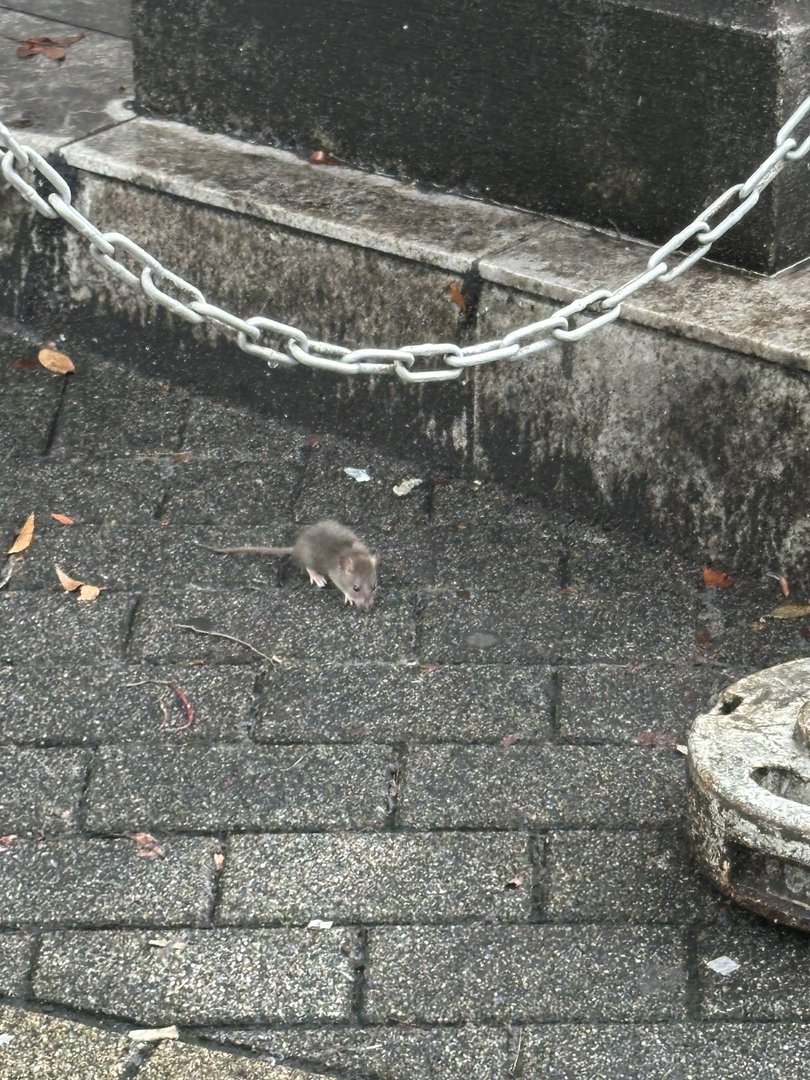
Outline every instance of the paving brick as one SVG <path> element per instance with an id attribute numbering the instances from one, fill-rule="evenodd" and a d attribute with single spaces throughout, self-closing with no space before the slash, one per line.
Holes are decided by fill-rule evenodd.
<path id="1" fill-rule="evenodd" d="M 560 655 L 564 613 L 563 600 L 558 589 L 540 581 L 518 595 L 513 591 L 472 589 L 430 589 L 426 595 L 419 651 L 421 660 L 434 663 L 523 663 L 534 664 L 551 662 Z"/>
<path id="2" fill-rule="evenodd" d="M 332 1027 L 328 1029 L 220 1029 L 204 1033 L 224 1043 L 260 1051 L 276 1062 L 292 1061 L 306 1069 L 332 1068 L 347 1076 L 373 1075 L 378 1080 L 467 1080 L 472 1075 L 478 1080 L 511 1080 L 510 1068 L 515 1055 L 510 1056 L 507 1030 L 492 1026 L 466 1024 L 458 1029 L 441 1028 L 430 1030 L 404 1026 Z"/>
<path id="3" fill-rule="evenodd" d="M 378 1023 L 392 1019 L 443 1024 L 463 1021 L 502 1021 L 575 1019 L 606 1020 L 674 1019 L 682 1015 L 686 979 L 684 947 L 677 932 L 661 928 L 554 927 L 534 925 L 526 927 L 461 927 L 378 928 L 370 931 L 367 973 L 366 1008 L 369 1019 Z"/>
<path id="4" fill-rule="evenodd" d="M 226 929 L 172 931 L 169 947 L 151 947 L 154 931 L 60 931 L 44 933 L 34 976 L 34 993 L 40 1000 L 123 1017 L 152 1026 L 168 1024 L 243 1024 L 339 1021 L 348 1019 L 352 990 L 352 960 L 355 944 L 347 931 L 265 930 L 241 931 Z"/>
<path id="5" fill-rule="evenodd" d="M 135 600 L 134 596 L 103 591 L 94 602 L 81 602 L 76 595 L 64 592 L 54 577 L 58 594 L 23 592 L 0 594 L 0 664 L 14 664 L 20 661 L 45 660 L 56 656 L 82 663 L 121 660 L 126 635 Z"/>
<path id="6" fill-rule="evenodd" d="M 65 514 L 80 523 L 145 524 L 154 520 L 162 499 L 165 482 L 173 467 L 168 459 L 141 460 L 127 459 L 58 462 L 30 459 L 18 462 L 8 473 L 0 499 L 0 520 L 19 526 L 32 511 L 37 512 L 42 523 L 53 511 Z M 36 533 L 30 554 L 36 554 Z"/>
<path id="7" fill-rule="evenodd" d="M 125 1075 L 124 1070 L 135 1061 L 133 1044 L 124 1034 L 39 1013 L 0 1005 L 0 1031 L 9 1038 L 0 1045 L 0 1080 L 18 1080 L 22 1077 L 35 1077 L 39 1080 L 61 1080 L 72 1075 L 83 1080 L 109 1080 Z"/>
<path id="8" fill-rule="evenodd" d="M 236 643 L 178 628 L 177 624 L 196 621 L 212 630 L 234 635 L 272 657 L 313 659 L 366 660 L 378 657 L 393 661 L 413 659 L 415 623 L 411 606 L 405 599 L 380 605 L 370 613 L 362 613 L 345 603 L 337 588 L 318 589 L 312 588 L 302 593 L 280 589 L 264 591 L 233 590 L 227 593 L 205 590 L 170 590 L 145 599 L 134 631 L 132 655 L 152 662 L 202 658 L 215 662 L 257 662 L 256 654 Z"/>
<path id="9" fill-rule="evenodd" d="M 48 835 L 73 828 L 90 755 L 79 749 L 11 749 L 0 755 L 0 833 L 36 832 Z"/>
<path id="10" fill-rule="evenodd" d="M 691 659 L 694 646 L 694 619 L 698 600 L 694 601 L 694 611 L 685 606 L 673 607 L 664 599 L 629 593 L 608 593 L 603 587 L 583 586 L 576 589 L 561 588 L 536 579 L 523 584 L 513 580 L 501 589 L 430 590 L 426 599 L 421 652 L 423 659 L 441 662 L 470 662 L 476 659 L 486 662 L 527 663 L 558 661 L 572 662 Z"/>
<path id="11" fill-rule="evenodd" d="M 545 867 L 547 877 L 546 914 L 551 920 L 563 922 L 633 922 L 638 923 L 687 921 L 699 917 L 708 919 L 717 914 L 720 899 L 701 877 L 691 861 L 680 828 L 674 828 L 663 833 L 588 831 L 552 832 L 547 839 Z"/>
<path id="12" fill-rule="evenodd" d="M 20 932 L 2 932 L 0 936 L 0 996 L 15 997 L 22 995 L 25 982 L 28 976 L 34 938 Z"/>
<path id="13" fill-rule="evenodd" d="M 188 402 L 186 393 L 160 379 L 126 369 L 119 365 L 89 357 L 75 358 L 76 371 L 67 382 L 51 453 L 56 458 L 73 454 L 113 457 L 146 451 L 173 451 L 177 449 Z"/>
<path id="14" fill-rule="evenodd" d="M 806 1074 L 807 1053 L 810 1048 L 810 1026 L 797 1024 L 701 1024 L 646 1024 L 630 1025 L 548 1024 L 540 1026 L 527 1026 L 521 1029 L 522 1076 L 527 1080 L 715 1080 L 801 1080 Z"/>
<path id="15" fill-rule="evenodd" d="M 539 746 L 519 743 L 509 746 L 415 748 L 409 755 L 402 794 L 402 822 L 417 828 L 509 828 L 552 825 L 620 827 L 670 822 L 678 817 L 683 799 L 684 765 L 679 755 L 635 748 Z"/>
<path id="16" fill-rule="evenodd" d="M 224 923 L 261 922 L 305 923 L 315 916 L 342 923 L 425 922 L 479 918 L 507 922 L 525 920 L 529 914 L 531 878 L 525 837 L 503 834 L 444 833 L 407 835 L 294 835 L 242 836 L 233 838 L 223 872 L 221 898 L 216 917 Z M 525 882 L 519 887 L 508 885 L 519 875 Z"/>
<path id="17" fill-rule="evenodd" d="M 539 517 L 530 524 L 503 523 L 496 515 L 494 522 L 464 527 L 446 526 L 433 529 L 436 551 L 436 583 L 442 586 L 469 589 L 473 588 L 497 590 L 512 587 L 515 581 L 539 583 L 552 587 L 561 585 L 560 568 L 563 548 L 559 528 Z"/>
<path id="18" fill-rule="evenodd" d="M 528 741 L 544 741 L 550 737 L 552 686 L 548 667 L 504 667 L 492 665 L 445 666 L 434 668 L 386 664 L 321 665 L 295 664 L 270 669 L 259 704 L 256 737 L 261 741 L 414 741 L 497 741 L 511 734 Z"/>
<path id="19" fill-rule="evenodd" d="M 640 543 L 619 528 L 596 528 L 576 523 L 567 523 L 565 530 L 565 542 L 568 580 L 573 587 L 609 584 L 610 589 L 650 596 L 666 596 L 671 604 L 687 602 L 698 595 L 702 586 L 701 563 L 697 560 L 689 560 L 649 543 Z"/>
<path id="20" fill-rule="evenodd" d="M 309 457 L 302 490 L 296 505 L 296 520 L 305 523 L 333 517 L 358 530 L 363 536 L 363 526 L 373 521 L 379 527 L 410 527 L 427 524 L 428 483 L 424 482 L 403 497 L 395 495 L 392 488 L 409 478 L 427 478 L 425 467 L 412 462 L 399 461 L 354 444 L 323 435 Z M 371 475 L 369 481 L 358 481 L 344 472 L 346 467 L 365 470 Z"/>
<path id="21" fill-rule="evenodd" d="M 255 677 L 251 670 L 231 667 L 202 667 L 182 665 L 164 669 L 110 663 L 94 668 L 92 678 L 77 664 L 43 662 L 33 665 L 0 668 L 0 744 L 92 744 L 156 739 L 176 745 L 198 740 L 238 739 L 247 736 Z M 194 710 L 194 724 L 185 730 L 176 730 L 188 717 L 167 682 L 175 683 L 188 696 Z M 166 702 L 171 726 L 165 727 L 161 702 Z"/>
<path id="22" fill-rule="evenodd" d="M 130 838 L 106 841 L 75 837 L 44 842 L 17 840 L 0 860 L 0 925 L 57 923 L 67 926 L 142 926 L 176 924 L 198 925 L 207 918 L 212 899 L 214 872 L 213 852 L 215 841 L 208 839 L 178 838 L 160 839 L 161 857 L 143 858 Z"/>
<path id="23" fill-rule="evenodd" d="M 215 467 L 206 459 L 192 459 L 185 462 L 180 454 L 168 483 L 168 498 L 164 512 L 171 524 L 191 523 L 216 526 L 222 529 L 252 524 L 262 524 L 292 517 L 293 498 L 303 467 L 287 460 L 218 462 Z"/>
<path id="24" fill-rule="evenodd" d="M 776 581 L 751 574 L 735 573 L 733 587 L 726 590 L 707 588 L 702 592 L 702 609 L 698 625 L 700 653 L 709 661 L 719 665 L 730 665 L 745 673 L 810 655 L 810 642 L 803 635 L 805 620 L 762 619 L 766 614 L 784 602 Z"/>
<path id="25" fill-rule="evenodd" d="M 142 830 L 184 830 L 347 828 L 373 828 L 381 826 L 385 818 L 390 754 L 386 747 L 332 746 L 259 748 L 251 744 L 212 747 L 180 746 L 171 754 L 164 746 L 144 744 L 99 749 L 87 796 L 87 827 L 96 832 L 113 833 Z"/>
<path id="26" fill-rule="evenodd" d="M 727 928 L 708 928 L 699 935 L 697 951 L 697 970 L 701 990 L 702 1014 L 707 1019 L 794 1020 L 810 1020 L 810 936 L 752 918 L 740 917 L 737 924 Z M 723 976 L 706 967 L 706 962 L 725 954 L 736 961 L 741 966 L 729 975 Z"/>
<path id="27" fill-rule="evenodd" d="M 306 432 L 274 417 L 263 415 L 249 409 L 232 405 L 224 405 L 206 398 L 196 397 L 191 400 L 183 435 L 182 450 L 191 452 L 194 458 L 214 458 L 228 461 L 245 460 L 272 462 L 277 465 L 282 461 L 298 465 L 304 461 L 309 448 Z"/>
<path id="28" fill-rule="evenodd" d="M 243 1056 L 229 1055 L 224 1052 L 185 1043 L 163 1042 L 138 1073 L 139 1080 L 198 1080 L 202 1077 L 215 1077 L 219 1080 L 311 1080 L 308 1076 L 299 1070 L 275 1065 L 271 1062 L 247 1059 Z"/>
<path id="29" fill-rule="evenodd" d="M 597 664 L 560 668 L 559 730 L 565 739 L 606 742 L 635 742 L 644 732 L 657 732 L 684 744 L 687 730 L 694 717 L 707 708 L 713 697 L 732 680 L 725 671 L 707 667 L 653 663 L 621 665 Z"/>

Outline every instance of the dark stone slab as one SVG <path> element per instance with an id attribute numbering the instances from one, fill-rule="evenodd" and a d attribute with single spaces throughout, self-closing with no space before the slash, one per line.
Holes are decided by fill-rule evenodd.
<path id="1" fill-rule="evenodd" d="M 330 1021 L 347 1019 L 352 991 L 351 963 L 344 951 L 352 952 L 351 934 L 339 929 L 312 934 L 303 930 L 177 930 L 170 937 L 177 947 L 164 949 L 148 945 L 155 933 L 130 931 L 66 931 L 44 934 L 34 978 L 34 992 L 39 998 L 79 1009 L 123 1016 L 154 1027 L 172 1023 L 193 1024 Z"/>
<path id="2" fill-rule="evenodd" d="M 172 463 L 165 514 L 170 522 L 227 526 L 273 522 L 280 517 L 285 520 L 292 519 L 293 499 L 304 466 L 288 461 L 227 461 L 214 466 L 206 460 L 186 460 L 185 454 L 176 455 Z"/>
<path id="3" fill-rule="evenodd" d="M 56 655 L 81 663 L 115 660 L 121 659 L 135 599 L 130 595 L 103 591 L 94 602 L 81 602 L 76 594 L 64 592 L 54 575 L 54 584 L 60 595 L 20 592 L 0 594 L 0 663 L 12 664 L 24 657 L 28 660 L 46 660 Z"/>
<path id="4" fill-rule="evenodd" d="M 326 655 L 344 660 L 392 659 L 401 661 L 413 659 L 414 617 L 410 604 L 403 597 L 392 598 L 369 613 L 358 613 L 335 588 L 317 589 L 312 585 L 306 592 L 233 590 L 229 592 L 169 590 L 146 600 L 133 635 L 133 654 L 149 661 L 206 659 L 212 662 L 255 662 L 258 656 L 239 643 L 194 633 L 177 625 L 203 621 L 206 628 L 234 636 L 262 651 L 267 657 L 316 659 Z"/>
<path id="5" fill-rule="evenodd" d="M 0 935 L 0 994 L 10 997 L 19 996 L 23 991 L 24 983 L 28 974 L 33 941 L 33 937 L 20 933 L 5 932 Z"/>
<path id="6" fill-rule="evenodd" d="M 160 378 L 146 378 L 118 364 L 77 356 L 73 359 L 77 369 L 67 380 L 65 393 L 53 439 L 52 454 L 56 459 L 73 454 L 97 458 L 133 455 L 168 454 L 177 450 L 188 406 L 187 395 Z M 135 414 L 139 421 L 133 423 Z"/>
<path id="7" fill-rule="evenodd" d="M 402 822 L 420 828 L 515 828 L 530 825 L 626 827 L 631 824 L 669 823 L 678 817 L 683 796 L 683 760 L 673 752 L 661 753 L 633 748 L 532 746 L 517 744 L 507 747 L 435 747 L 414 750 L 409 754 L 402 798 Z"/>
<path id="8" fill-rule="evenodd" d="M 700 877 L 688 854 L 680 829 L 674 828 L 666 832 L 648 832 L 567 831 L 550 833 L 546 842 L 544 866 L 547 877 L 545 914 L 554 921 L 564 922 L 623 923 L 681 922 L 700 917 L 711 920 L 721 907 L 719 898 Z"/>
<path id="9" fill-rule="evenodd" d="M 34 368 L 13 366 L 21 362 L 25 363 L 36 358 L 37 350 L 29 341 L 16 335 L 1 333 L 0 338 L 0 392 L 3 402 L 4 420 L 0 434 L 0 452 L 5 460 L 20 458 L 30 458 L 45 452 L 60 402 L 64 379 L 54 376 L 38 364 Z"/>
<path id="10" fill-rule="evenodd" d="M 0 744 L 61 745 L 158 740 L 171 745 L 171 750 L 189 741 L 243 738 L 248 732 L 255 676 L 250 669 L 178 666 L 168 669 L 105 664 L 90 671 L 70 663 L 46 662 L 0 668 Z M 188 718 L 168 683 L 173 682 L 186 694 L 194 711 L 193 727 L 178 731 Z M 163 703 L 166 707 L 169 726 L 164 725 Z"/>
<path id="11" fill-rule="evenodd" d="M 369 1025 L 361 1027 L 331 1027 L 327 1032 L 322 1029 L 219 1029 L 206 1031 L 205 1036 L 223 1043 L 264 1053 L 279 1064 L 294 1061 L 306 1068 L 330 1068 L 350 1076 L 369 1074 L 380 1080 L 466 1080 L 472 1074 L 479 1080 L 510 1080 L 514 1054 L 510 1058 L 508 1032 L 503 1028 L 467 1023 L 457 1028 L 419 1028 L 407 1025 Z"/>
<path id="12" fill-rule="evenodd" d="M 207 919 L 213 896 L 214 865 L 213 856 L 214 841 L 210 839 L 175 838 L 159 841 L 162 855 L 155 858 L 140 857 L 135 843 L 131 839 L 93 840 L 75 837 L 44 842 L 22 840 L 15 842 L 0 861 L 0 922 L 4 925 L 25 925 L 60 924 L 66 926 L 125 926 L 198 925 Z"/>
<path id="13" fill-rule="evenodd" d="M 810 1044 L 810 1026 L 803 1024 L 623 1024 L 551 1024 L 522 1027 L 522 1074 L 525 1080 L 545 1080 L 548 1076 L 567 1080 L 614 1080 L 618 1077 L 640 1080 L 660 1080 L 663 1076 L 675 1080 L 801 1080 L 806 1070 L 806 1059 Z"/>
<path id="14" fill-rule="evenodd" d="M 515 0 L 500 6 L 478 3 L 462 10 L 448 2 L 411 5 L 354 0 L 348 7 L 313 0 L 292 10 L 279 0 L 236 0 L 225 27 L 213 0 L 134 0 L 136 93 L 151 109 L 184 116 L 201 125 L 310 150 L 325 149 L 346 160 L 533 209 L 562 214 L 659 242 L 678 231 L 729 185 L 742 181 L 771 150 L 776 132 L 801 98 L 800 82 L 810 50 L 810 22 L 800 6 L 757 1 L 731 7 L 723 0 L 688 5 L 672 0 L 655 5 L 624 0 L 563 0 L 541 5 Z M 717 257 L 759 270 L 779 269 L 807 255 L 809 181 L 800 168 L 779 178 L 747 220 L 716 246 Z"/>
<path id="15" fill-rule="evenodd" d="M 805 934 L 767 923 L 763 920 L 741 916 L 732 927 L 705 929 L 698 939 L 697 964 L 702 1015 L 705 1019 L 790 1020 L 810 1020 L 810 938 Z M 741 966 L 729 975 L 722 975 L 706 967 L 706 963 L 721 955 L 729 956 Z"/>
<path id="16" fill-rule="evenodd" d="M 52 511 L 65 514 L 79 523 L 106 523 L 110 525 L 134 523 L 146 524 L 153 521 L 161 503 L 166 480 L 171 476 L 173 467 L 170 458 L 150 460 L 121 459 L 104 461 L 73 461 L 69 463 L 35 459 L 21 460 L 6 472 L 6 482 L 0 495 L 0 520 L 19 526 L 32 511 L 39 511 L 41 525 Z"/>
<path id="17" fill-rule="evenodd" d="M 552 688 L 549 669 L 542 667 L 515 668 L 484 665 L 421 667 L 374 664 L 355 664 L 344 666 L 310 664 L 275 667 L 268 671 L 257 712 L 256 739 L 269 742 L 376 741 L 494 742 L 512 734 L 529 741 L 544 741 L 550 737 Z"/>
<path id="18" fill-rule="evenodd" d="M 78 749 L 15 749 L 5 751 L 0 759 L 0 821 L 6 834 L 29 832 L 48 835 L 74 829 L 90 755 Z"/>
<path id="19" fill-rule="evenodd" d="M 660 737 L 684 744 L 688 725 L 733 678 L 731 672 L 706 665 L 670 665 L 638 662 L 623 665 L 601 664 L 562 667 L 559 672 L 560 694 L 558 711 L 559 731 L 566 740 L 588 742 L 635 742 Z"/>
<path id="20" fill-rule="evenodd" d="M 525 922 L 529 914 L 531 877 L 525 838 L 495 833 L 447 833 L 404 835 L 278 835 L 233 837 L 222 874 L 221 896 L 216 919 L 225 924 L 306 924 L 313 916 L 341 923 L 426 923 L 481 919 L 500 922 Z M 525 882 L 521 887 L 507 885 L 520 875 Z"/>
<path id="21" fill-rule="evenodd" d="M 678 932 L 652 927 L 637 929 L 532 926 L 528 927 L 453 927 L 379 928 L 370 932 L 367 974 L 367 1011 L 370 1019 L 446 1023 L 470 1020 L 648 1019 L 676 1019 L 683 1015 L 686 978 L 684 949 Z"/>
<path id="22" fill-rule="evenodd" d="M 374 828 L 384 824 L 391 752 L 383 747 L 314 747 L 291 746 L 258 749 L 252 744 L 206 747 L 179 746 L 169 755 L 164 746 L 144 744 L 126 747 L 103 747 L 98 753 L 87 795 L 87 826 L 92 830 L 112 834 L 134 830 L 172 830 Z"/>

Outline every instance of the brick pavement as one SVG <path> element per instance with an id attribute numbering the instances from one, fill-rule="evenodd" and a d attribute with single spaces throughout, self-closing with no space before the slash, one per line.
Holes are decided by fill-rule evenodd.
<path id="1" fill-rule="evenodd" d="M 649 729 L 681 742 L 690 719 L 723 685 L 747 670 L 810 652 L 798 624 L 757 623 L 779 596 L 764 567 L 741 568 L 727 594 L 702 588 L 698 564 L 608 532 L 553 518 L 498 489 L 427 472 L 419 465 L 211 402 L 89 355 L 74 355 L 78 372 L 67 379 L 13 365 L 36 345 L 7 332 L 0 337 L 1 434 L 6 463 L 0 522 L 7 543 L 30 511 L 38 513 L 34 543 L 0 597 L 0 834 L 15 834 L 0 857 L 0 991 L 35 1013 L 2 1015 L 19 1046 L 29 1046 L 36 1017 L 70 1049 L 87 1020 L 109 1076 L 137 1067 L 119 1033 L 134 1025 L 179 1023 L 186 1042 L 145 1054 L 139 1075 L 149 1078 L 203 1075 L 212 1049 L 223 1044 L 253 1054 L 227 1059 L 218 1076 L 275 1062 L 361 1080 L 680 1078 L 799 1077 L 810 1045 L 810 940 L 729 909 L 697 877 L 682 839 L 684 761 L 675 749 L 638 742 Z M 285 561 L 216 556 L 196 542 L 285 542 L 303 522 L 326 512 L 341 516 L 372 538 L 383 560 L 379 604 L 367 617 L 345 608 L 335 589 L 313 590 Z M 60 591 L 52 563 L 107 589 L 91 604 Z M 179 685 L 196 709 L 194 726 L 177 732 L 184 715 L 167 683 Z M 180 629 L 191 620 L 249 643 L 277 664 L 238 643 Z M 726 952 L 742 965 L 733 976 L 715 975 L 704 962 Z M 162 853 L 143 858 L 130 833 L 152 832 Z M 426 482 L 403 500 L 392 494 L 393 483 L 416 474 Z M 368 468 L 373 480 L 361 485 L 342 472 L 347 465 Z M 333 923 L 329 929 L 305 929 L 315 917 Z"/>

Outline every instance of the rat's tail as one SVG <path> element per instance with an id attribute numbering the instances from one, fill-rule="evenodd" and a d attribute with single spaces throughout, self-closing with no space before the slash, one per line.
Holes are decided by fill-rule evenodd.
<path id="1" fill-rule="evenodd" d="M 293 554 L 293 547 L 277 547 L 255 546 L 229 547 L 221 547 L 200 543 L 199 546 L 220 554 L 226 554 L 243 553 L 269 555 L 283 556 Z"/>

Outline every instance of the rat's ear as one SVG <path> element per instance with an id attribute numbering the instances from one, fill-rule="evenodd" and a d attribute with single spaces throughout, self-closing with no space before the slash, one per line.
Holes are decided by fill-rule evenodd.
<path id="1" fill-rule="evenodd" d="M 346 554 L 344 554 L 339 557 L 339 566 L 347 574 L 352 572 L 354 568 L 354 562 L 351 556 Z"/>
<path id="2" fill-rule="evenodd" d="M 378 555 L 375 551 L 370 554 L 370 560 L 375 567 L 378 565 Z"/>

